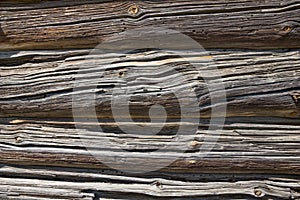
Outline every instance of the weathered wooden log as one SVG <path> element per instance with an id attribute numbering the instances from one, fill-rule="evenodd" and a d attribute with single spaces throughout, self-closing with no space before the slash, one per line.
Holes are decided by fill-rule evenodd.
<path id="1" fill-rule="evenodd" d="M 176 118 L 179 114 L 171 103 L 176 103 L 168 94 L 179 87 L 187 87 L 198 96 L 201 114 L 201 118 L 210 118 L 210 109 L 215 106 L 210 104 L 211 95 L 221 91 L 209 91 L 207 78 L 213 79 L 211 85 L 223 83 L 226 90 L 227 102 L 223 102 L 227 107 L 227 117 L 244 116 L 259 116 L 299 118 L 300 112 L 298 103 L 300 63 L 298 50 L 290 51 L 261 51 L 257 52 L 239 51 L 210 51 L 213 60 L 205 65 L 200 71 L 212 68 L 217 68 L 221 79 L 212 70 L 208 77 L 202 77 L 198 70 L 193 69 L 190 65 L 177 58 L 167 56 L 163 53 L 153 51 L 148 56 L 144 53 L 133 54 L 127 58 L 105 54 L 100 60 L 99 66 L 91 66 L 93 61 L 87 60 L 88 50 L 79 51 L 47 52 L 9 52 L 0 58 L 2 64 L 1 69 L 0 98 L 1 117 L 69 118 L 73 118 L 72 107 L 72 99 L 74 84 L 79 77 L 83 78 L 88 86 L 96 85 L 96 106 L 98 117 L 103 118 L 111 117 L 111 101 L 115 85 L 122 79 L 126 82 L 128 90 L 134 90 L 135 94 L 127 94 L 133 96 L 131 108 L 134 117 L 143 118 L 149 114 L 143 111 L 158 102 L 171 110 L 171 115 Z M 142 70 L 144 74 L 134 78 L 127 77 L 127 70 L 130 76 L 130 69 Z M 154 69 L 160 84 L 151 83 L 152 88 L 148 87 Z M 193 52 L 185 52 L 193 62 L 201 62 L 203 58 L 193 57 Z M 174 82 L 173 78 L 176 73 L 185 78 L 182 82 Z M 167 75 L 163 67 L 168 65 L 172 67 L 173 71 Z M 102 66 L 106 67 L 104 77 L 100 78 Z M 186 66 L 188 73 L 179 71 L 182 66 Z M 92 88 L 86 88 L 79 92 L 83 93 L 88 92 Z M 137 81 L 140 86 L 135 86 Z M 144 104 L 148 101 L 148 106 Z"/>
<path id="2" fill-rule="evenodd" d="M 31 163 L 33 165 L 59 166 L 89 168 L 97 168 L 108 169 L 102 162 L 102 161 L 94 157 L 86 149 L 90 149 L 98 145 L 97 140 L 110 141 L 106 144 L 102 144 L 97 150 L 104 156 L 108 155 L 118 159 L 131 161 L 140 168 L 147 169 L 147 165 L 173 159 L 175 156 L 179 159 L 161 171 L 192 172 L 199 172 L 232 173 L 241 172 L 272 173 L 299 174 L 300 168 L 299 161 L 300 153 L 297 147 L 299 146 L 299 126 L 266 124 L 236 124 L 226 125 L 213 149 L 203 158 L 200 149 L 203 144 L 208 143 L 202 139 L 206 137 L 213 137 L 213 131 L 199 129 L 195 135 L 187 135 L 181 143 L 175 143 L 173 138 L 177 136 L 156 135 L 152 136 L 106 133 L 101 133 L 85 130 L 80 130 L 80 136 L 75 128 L 66 128 L 67 123 L 58 127 L 46 125 L 41 122 L 37 124 L 1 125 L 1 150 L 0 159 L 6 163 L 17 164 Z M 89 146 L 83 145 L 81 137 L 91 137 Z M 165 147 L 168 147 L 164 152 L 156 151 Z M 187 149 L 186 153 L 181 153 L 180 149 Z"/>
<path id="3" fill-rule="evenodd" d="M 299 1 L 294 1 L 242 1 L 238 0 L 230 1 L 193 1 L 189 0 L 161 1 L 158 5 L 156 1 L 105 1 L 101 0 L 80 2 L 79 1 L 2 1 L 0 5 L 1 25 L 0 50 L 39 49 L 86 48 L 94 47 L 114 34 L 138 27 L 161 27 L 174 29 L 190 36 L 196 40 L 206 48 L 287 48 L 300 48 L 299 23 Z"/>
<path id="4" fill-rule="evenodd" d="M 85 171 L 81 169 L 61 168 L 54 168 L 50 169 L 42 167 L 26 166 L 5 166 L 0 169 L 1 178 L 0 195 L 3 199 L 16 199 L 20 200 L 27 199 L 83 199 L 87 200 L 100 199 L 183 199 L 244 199 L 255 199 L 259 198 L 280 199 L 298 199 L 300 195 L 297 189 L 299 185 L 298 177 L 294 176 L 292 177 L 276 175 L 269 175 L 255 174 L 251 175 L 239 174 L 229 176 L 225 174 L 204 174 L 200 175 L 184 174 L 185 178 L 181 180 L 178 174 L 166 173 L 164 178 L 158 178 L 153 174 L 140 177 L 124 174 L 120 175 L 113 172 L 101 171 L 93 170 Z M 166 177 L 172 177 L 172 180 Z"/>

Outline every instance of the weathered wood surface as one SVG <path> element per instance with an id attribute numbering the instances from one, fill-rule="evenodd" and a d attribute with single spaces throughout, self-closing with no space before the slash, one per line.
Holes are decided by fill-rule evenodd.
<path id="1" fill-rule="evenodd" d="M 184 87 L 184 85 L 195 84 L 189 88 L 194 90 L 199 98 L 199 103 L 201 111 L 201 117 L 210 117 L 209 106 L 210 93 L 206 82 L 197 71 L 177 58 L 164 53 L 156 52 L 132 54 L 126 58 L 116 55 L 99 55 L 99 65 L 107 66 L 111 63 L 117 63 L 106 68 L 106 74 L 101 80 L 97 74 L 97 67 L 91 67 L 87 70 L 81 67 L 94 62 L 86 59 L 89 51 L 85 50 L 76 51 L 50 52 L 8 52 L 0 58 L 2 64 L 1 71 L 0 96 L 1 106 L 1 117 L 15 117 L 58 118 L 72 117 L 72 97 L 75 78 L 81 77 L 85 80 L 87 85 L 93 85 L 98 83 L 96 97 L 100 100 L 96 107 L 101 110 L 98 117 L 111 117 L 110 104 L 114 87 L 121 80 L 127 81 L 129 89 L 136 79 L 141 86 L 134 88 L 136 91 L 134 105 L 130 108 L 135 111 L 134 116 L 146 116 L 141 106 L 145 106 L 145 101 L 152 102 L 167 100 L 172 101 L 172 99 L 163 96 L 177 87 Z M 211 84 L 218 84 L 222 81 L 226 89 L 227 101 L 227 117 L 242 116 L 261 116 L 299 118 L 300 113 L 298 101 L 300 84 L 299 79 L 300 69 L 299 50 L 291 51 L 261 51 L 257 52 L 239 51 L 214 51 L 208 52 L 213 59 L 202 71 L 217 66 L 219 74 L 224 78 L 218 79 L 217 75 L 211 74 L 209 78 L 214 80 Z M 171 81 L 178 67 L 178 63 L 188 68 L 188 73 L 177 75 L 186 77 L 185 83 Z M 148 86 L 154 73 L 150 70 L 155 70 L 157 79 L 162 78 L 163 82 L 170 82 L 170 84 L 153 86 L 149 91 L 144 91 L 143 85 Z M 143 71 L 144 75 L 131 79 L 126 77 L 126 72 L 131 69 L 132 64 L 136 65 L 135 69 Z M 174 66 L 173 74 L 165 75 L 164 69 L 161 64 Z M 186 52 L 194 62 L 201 62 L 203 58 L 197 57 L 197 53 Z M 125 74 L 125 76 L 120 78 L 120 72 Z M 172 115 L 176 116 L 177 110 L 173 111 Z M 166 106 L 175 107 L 165 102 Z M 88 89 L 79 92 L 85 93 Z M 151 99 L 152 95 L 156 97 Z"/>
<path id="2" fill-rule="evenodd" d="M 236 1 L 188 1 L 184 0 L 168 1 L 107 1 L 99 0 L 73 1 L 5 0 L 0 2 L 0 180 L 0 199 L 25 200 L 59 199 L 90 200 L 153 199 L 202 200 L 300 199 L 300 84 L 299 1 Z M 91 49 L 112 36 L 138 27 L 160 27 L 174 29 L 190 36 L 206 48 L 212 48 L 205 53 L 189 50 L 178 52 L 196 63 L 208 62 L 200 70 L 218 69 L 220 77 L 212 71 L 207 77 L 198 76 L 200 72 L 174 54 L 170 55 L 164 51 L 150 50 L 130 53 L 125 56 L 112 53 L 102 54 L 97 60 L 100 68 L 105 66 L 105 73 L 100 73 L 90 57 Z M 194 125 L 181 123 L 178 102 L 170 93 L 176 88 L 189 88 L 196 94 L 201 113 L 194 116 L 200 123 L 195 134 L 185 134 L 179 142 L 173 143 L 179 126 Z M 131 116 L 134 120 L 125 117 L 122 125 L 134 132 L 128 133 L 119 128 L 111 108 L 114 86 L 121 81 L 127 83 L 127 89 L 131 90 Z M 73 119 L 72 106 L 72 96 L 77 92 L 81 95 L 91 91 L 96 92 L 96 106 L 98 123 L 83 124 Z M 157 102 L 165 107 L 169 118 L 158 135 L 146 135 L 135 130 L 135 126 L 158 128 L 163 123 L 150 123 L 148 109 Z M 119 171 L 91 155 L 87 149 L 97 147 L 98 153 L 121 160 L 120 164 L 130 161 L 137 166 L 126 170 L 134 172 L 138 167 L 149 171 L 146 175 Z M 215 87 L 222 81 L 226 90 L 227 102 L 211 103 L 211 96 L 223 93 L 218 89 L 210 91 L 205 78 Z M 209 128 L 210 117 L 226 118 L 224 127 L 217 123 L 214 131 Z M 79 80 L 96 87 L 94 91 L 88 87 L 74 92 L 74 83 Z M 201 157 L 201 147 L 205 144 L 212 144 L 218 140 L 208 155 Z M 151 166 L 169 160 L 173 163 L 156 171 L 151 171 Z M 227 109 L 226 115 L 211 112 L 213 108 L 218 108 L 225 105 Z M 95 132 L 93 127 L 101 125 L 103 132 Z M 133 68 L 141 72 L 136 77 L 131 74 Z M 88 143 L 83 143 L 82 138 L 94 138 Z M 94 118 L 82 112 L 80 118 Z M 223 128 L 220 137 L 215 133 Z M 97 142 L 104 140 L 100 149 Z M 165 151 L 155 151 L 167 146 Z M 119 104 L 117 108 L 123 108 L 125 104 Z M 85 99 L 79 102 L 85 105 Z M 157 84 L 156 79 L 163 84 Z M 182 98 L 188 99 L 189 95 Z"/>
<path id="3" fill-rule="evenodd" d="M 157 198 L 162 199 L 256 199 L 260 197 L 282 199 L 298 199 L 299 195 L 298 191 L 289 188 L 298 188 L 299 184 L 298 180 L 292 178 L 272 177 L 257 175 L 257 179 L 253 180 L 245 175 L 240 175 L 236 176 L 244 181 L 227 181 L 228 177 L 224 176 L 222 181 L 210 178 L 209 182 L 190 182 L 179 180 L 169 180 L 165 178 L 145 178 L 122 175 L 103 175 L 101 171 L 97 171 L 83 172 L 79 170 L 70 170 L 62 168 L 58 169 L 53 169 L 37 168 L 3 167 L 0 171 L 0 173 L 9 176 L 15 177 L 14 179 L 8 178 L 1 178 L 0 194 L 5 198 L 16 199 L 50 199 L 49 196 L 53 199 L 84 199 L 88 200 L 97 199 L 153 199 Z M 214 198 L 207 196 L 213 193 L 220 197 Z M 19 178 L 18 176 L 24 176 L 25 173 L 27 178 Z M 65 179 L 74 180 L 66 183 Z M 55 181 L 50 179 L 57 179 Z"/>
<path id="4" fill-rule="evenodd" d="M 89 48 L 108 38 L 113 34 L 119 33 L 133 28 L 154 26 L 174 29 L 186 34 L 198 41 L 206 48 L 296 48 L 300 48 L 299 10 L 300 2 L 295 0 L 289 1 L 278 1 L 274 0 L 266 1 L 242 1 L 238 0 L 228 1 L 217 1 L 178 0 L 174 1 L 170 0 L 162 1 L 157 5 L 157 1 L 105 1 L 101 0 L 91 1 L 28 1 L 0 1 L 0 7 L 1 23 L 0 50 L 38 49 Z"/>
<path id="5" fill-rule="evenodd" d="M 176 146 L 172 144 L 173 136 L 144 136 L 138 135 L 106 133 L 95 135 L 95 132 L 84 130 L 80 130 L 82 135 L 93 137 L 95 140 L 108 139 L 112 142 L 102 145 L 99 151 L 104 155 L 109 155 L 116 158 L 129 160 L 139 165 L 146 170 L 148 163 L 158 163 L 164 160 L 170 160 L 174 157 L 179 157 L 179 159 L 161 171 L 194 172 L 214 172 L 218 173 L 225 172 L 243 172 L 272 173 L 299 174 L 300 170 L 299 160 L 300 154 L 298 149 L 299 143 L 299 126 L 283 125 L 273 125 L 259 124 L 255 125 L 247 124 L 232 124 L 226 126 L 213 150 L 204 158 L 200 158 L 199 150 L 204 141 L 200 139 L 207 135 L 213 135 L 210 131 L 201 130 L 201 126 L 196 135 L 188 135 L 182 143 Z M 89 146 L 84 146 L 78 134 L 74 128 L 53 127 L 45 125 L 41 124 L 5 125 L 1 125 L 1 160 L 13 164 L 19 164 L 30 163 L 34 165 L 62 166 L 88 168 L 107 168 L 102 163 L 91 155 L 85 148 L 95 147 L 96 143 L 91 142 Z M 154 152 L 158 149 L 162 149 L 165 145 L 170 145 L 165 152 Z M 179 151 L 184 147 L 189 150 L 182 155 Z M 128 152 L 120 152 L 120 149 L 128 150 Z"/>
<path id="6" fill-rule="evenodd" d="M 171 180 L 167 178 L 136 177 L 130 176 L 124 174 L 120 175 L 112 172 L 105 172 L 110 174 L 105 176 L 104 171 L 91 170 L 87 172 L 78 169 L 56 168 L 53 169 L 39 168 L 33 166 L 26 168 L 11 166 L 0 168 L 0 174 L 6 176 L 1 178 L 0 194 L 2 198 L 15 199 L 82 199 L 88 200 L 97 199 L 190 199 L 256 199 L 262 197 L 268 199 L 299 199 L 299 193 L 296 188 L 299 188 L 299 182 L 296 177 L 270 176 L 256 174 L 255 180 L 250 176 L 242 174 L 229 177 L 225 175 L 214 177 L 216 175 L 211 174 L 195 176 L 194 179 L 201 179 L 206 181 Z M 185 180 L 193 177 L 188 174 L 184 174 Z M 172 176 L 172 174 L 163 174 L 166 176 Z M 216 196 L 210 197 L 211 193 Z M 15 177 L 13 179 L 7 177 Z M 239 181 L 234 180 L 239 178 Z M 66 180 L 73 180 L 67 182 Z"/>
<path id="7" fill-rule="evenodd" d="M 100 140 L 105 138 L 110 141 L 100 148 L 101 153 L 117 158 L 129 160 L 146 169 L 149 163 L 158 163 L 178 156 L 181 148 L 189 149 L 170 165 L 158 171 L 143 175 L 125 174 L 111 170 L 88 152 L 75 128 L 71 110 L 74 78 L 82 65 L 87 65 L 89 50 L 68 50 L 64 51 L 42 51 L 2 52 L 1 59 L 0 105 L 1 109 L 0 159 L 4 166 L 0 169 L 2 185 L 0 191 L 4 199 L 99 199 L 159 199 L 250 199 L 259 197 L 279 199 L 298 199 L 300 165 L 299 158 L 300 129 L 298 96 L 299 90 L 299 50 L 269 51 L 212 50 L 208 52 L 214 61 L 209 63 L 207 67 L 218 67 L 227 92 L 227 117 L 224 129 L 211 153 L 203 158 L 199 157 L 199 149 L 204 142 L 202 137 L 213 137 L 213 130 L 207 130 L 210 114 L 209 109 L 217 105 L 209 105 L 209 96 L 205 83 L 200 77 L 195 77 L 196 72 L 191 69 L 186 77 L 187 83 L 196 83 L 196 94 L 203 99 L 200 104 L 201 112 L 201 121 L 196 135 L 186 135 L 181 144 L 172 145 L 173 129 L 180 124 L 173 109 L 174 118 L 166 126 L 166 130 L 159 135 L 149 136 L 137 134 L 123 134 L 112 119 L 109 101 L 99 105 L 99 119 L 105 133 L 95 135 L 92 130 L 83 128 L 79 130 L 82 135 Z M 103 83 L 98 82 L 98 89 L 106 91 L 99 93 L 99 100 L 110 98 L 112 88 L 106 87 L 105 82 L 112 84 L 119 79 L 122 71 L 122 79 L 129 81 L 126 77 L 133 62 L 138 69 L 150 63 L 154 66 L 162 63 L 176 67 L 179 59 L 151 50 L 150 52 L 136 53 L 124 58 L 114 54 L 101 56 L 102 63 L 116 63 L 115 67 L 107 68 Z M 141 106 L 145 105 L 145 98 L 135 99 L 134 116 L 140 120 L 126 126 L 143 125 L 148 123 L 141 119 L 148 117 L 144 106 L 141 113 Z M 90 72 L 84 74 L 88 83 L 93 84 L 95 72 L 92 64 Z M 139 94 L 147 97 L 157 95 L 157 90 L 142 90 Z M 189 55 L 192 60 L 201 61 L 201 57 L 195 57 L 196 52 L 181 52 Z M 138 77 L 147 85 L 147 73 Z M 168 150 L 164 152 L 154 152 L 168 144 Z M 161 96 L 171 90 L 163 88 L 160 92 Z M 173 100 L 166 98 L 165 105 L 169 105 Z M 119 153 L 120 148 L 129 152 Z M 89 148 L 97 144 L 91 142 Z"/>

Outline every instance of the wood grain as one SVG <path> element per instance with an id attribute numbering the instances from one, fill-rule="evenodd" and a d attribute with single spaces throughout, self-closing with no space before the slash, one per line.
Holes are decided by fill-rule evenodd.
<path id="1" fill-rule="evenodd" d="M 300 199 L 300 85 L 299 0 L 270 1 L 212 0 L 198 1 L 194 0 L 134 1 L 87 0 L 83 1 L 65 0 L 2 0 L 0 6 L 0 200 L 119 200 L 123 199 L 144 200 L 156 199 L 169 200 L 207 200 Z M 208 51 L 180 48 L 172 52 L 156 49 L 141 49 L 128 52 L 107 52 L 96 56 L 92 55 L 94 46 L 109 40 L 118 44 L 123 34 L 136 28 L 147 28 L 153 32 L 158 28 L 176 30 L 191 37 Z M 112 99 L 121 98 L 116 92 L 120 83 L 127 92 L 122 97 L 129 98 L 130 116 L 120 113 L 127 105 L 121 101 L 112 108 Z M 182 121 L 181 103 L 191 102 L 195 99 L 200 112 L 190 109 L 192 122 Z M 166 122 L 162 121 L 164 115 L 151 115 L 151 109 L 156 103 L 164 107 L 167 115 Z M 91 106 L 86 100 L 95 94 L 95 115 L 87 112 Z M 195 131 L 178 137 L 179 127 L 195 127 Z M 83 109 L 74 116 L 74 96 L 78 97 L 78 103 Z M 117 49 L 132 49 L 135 45 L 125 42 L 124 46 L 116 45 Z M 171 43 L 175 48 L 186 42 L 175 40 Z M 144 44 L 147 38 L 142 41 L 138 33 L 134 42 Z M 154 166 L 165 162 L 170 163 L 155 171 Z M 226 92 L 226 101 L 213 101 L 222 97 Z M 160 130 L 155 134 L 148 134 L 149 130 Z M 91 148 L 100 156 L 91 155 Z M 84 83 L 82 87 L 76 88 L 76 83 Z M 203 150 L 210 151 L 203 158 Z M 226 114 L 220 110 L 226 106 Z M 114 158 L 107 162 L 106 157 Z M 120 123 L 115 117 L 122 118 Z"/>
<path id="2" fill-rule="evenodd" d="M 300 156 L 298 148 L 299 144 L 299 126 L 266 124 L 245 124 L 237 123 L 226 125 L 213 149 L 203 158 L 200 150 L 201 146 L 208 142 L 203 140 L 204 137 L 213 137 L 214 131 L 205 130 L 201 126 L 195 135 L 187 135 L 181 143 L 174 143 L 173 138 L 177 136 L 158 135 L 150 136 L 146 136 L 142 134 L 118 134 L 110 132 L 102 133 L 81 129 L 67 128 L 66 123 L 57 127 L 36 122 L 33 124 L 28 122 L 23 124 L 13 125 L 1 125 L 1 160 L 6 163 L 17 164 L 22 164 L 26 163 L 31 165 L 54 166 L 76 167 L 85 168 L 97 168 L 108 169 L 103 163 L 101 159 L 93 157 L 86 149 L 90 149 L 98 144 L 97 141 L 110 141 L 106 143 L 101 143 L 97 150 L 103 157 L 108 155 L 117 159 L 131 161 L 139 166 L 134 169 L 123 169 L 130 171 L 142 168 L 147 170 L 147 165 L 168 160 L 171 162 L 175 156 L 179 159 L 168 166 L 161 171 L 189 172 L 240 173 L 270 173 L 299 174 L 300 168 L 298 160 Z M 82 143 L 83 137 L 88 137 L 92 138 L 88 147 Z M 188 149 L 185 153 L 181 153 L 181 149 Z M 163 152 L 157 150 L 166 148 Z"/>
<path id="3" fill-rule="evenodd" d="M 156 1 L 104 1 L 100 0 L 94 1 L 66 1 L 19 1 L 2 1 L 0 4 L 1 26 L 3 34 L 0 50 L 43 49 L 90 48 L 92 48 L 116 34 L 139 27 L 159 27 L 173 29 L 188 35 L 197 41 L 205 48 L 244 48 L 251 49 L 290 48 L 299 48 L 299 2 L 295 0 L 291 1 L 242 1 L 238 0 L 230 1 L 193 1 L 189 0 L 161 1 L 158 5 Z M 131 7 L 138 8 L 132 12 Z"/>
<path id="4" fill-rule="evenodd" d="M 243 174 L 238 175 L 214 174 L 204 174 L 200 175 L 184 174 L 185 179 L 180 179 L 178 174 L 167 173 L 163 174 L 166 177 L 158 177 L 154 174 L 143 175 L 143 177 L 136 176 L 128 174 L 119 174 L 112 171 L 87 170 L 72 168 L 54 168 L 50 169 L 42 167 L 28 166 L 7 166 L 0 168 L 1 180 L 0 194 L 2 198 L 7 199 L 82 199 L 90 200 L 97 199 L 156 199 L 158 198 L 167 200 L 174 199 L 250 199 L 264 198 L 299 199 L 299 193 L 297 190 L 299 183 L 296 176 L 292 177 L 279 175 L 269 175 L 255 174 L 251 175 Z M 172 180 L 168 179 L 172 176 Z"/>
<path id="5" fill-rule="evenodd" d="M 112 155 L 139 163 L 146 167 L 144 157 L 154 163 L 170 159 L 178 156 L 181 149 L 188 149 L 182 160 L 177 161 L 166 170 L 191 171 L 195 170 L 237 172 L 262 172 L 299 173 L 299 167 L 297 161 L 299 154 L 298 150 L 299 130 L 299 109 L 295 92 L 300 88 L 296 77 L 299 72 L 299 51 L 208 51 L 209 55 L 214 58 L 212 62 L 206 63 L 205 68 L 209 69 L 213 66 L 218 68 L 222 78 L 216 79 L 217 83 L 222 80 L 226 88 L 227 102 L 221 102 L 226 104 L 227 108 L 225 127 L 217 143 L 207 159 L 196 158 L 205 137 L 214 137 L 214 131 L 223 128 L 220 126 L 213 130 L 208 130 L 209 120 L 211 116 L 210 109 L 219 106 L 208 103 L 211 93 L 219 91 L 208 91 L 205 81 L 199 77 L 197 71 L 192 68 L 185 74 L 186 78 L 179 86 L 194 83 L 195 92 L 199 99 L 201 111 L 200 124 L 196 135 L 188 135 L 179 143 L 172 145 L 172 141 L 180 124 L 180 114 L 173 98 L 166 98 L 154 100 L 150 96 L 157 96 L 157 92 L 163 96 L 177 86 L 167 77 L 173 77 L 172 72 L 167 76 L 161 63 L 172 67 L 185 66 L 187 70 L 190 66 L 167 53 L 154 50 L 129 54 L 124 58 L 114 54 L 106 54 L 98 59 L 103 63 L 113 63 L 106 68 L 105 74 L 98 80 L 97 71 L 101 66 L 89 65 L 90 60 L 86 59 L 91 50 L 73 50 L 71 51 L 55 51 L 7 52 L 2 54 L 1 81 L 1 145 L 3 149 L 1 159 L 9 163 L 34 163 L 38 165 L 44 165 L 105 168 L 101 162 L 89 155 L 85 148 L 92 148 L 97 146 L 97 142 L 91 142 L 88 146 L 83 146 L 81 137 L 92 137 L 98 142 L 108 138 L 109 142 L 102 144 L 101 152 L 106 155 Z M 146 136 L 141 133 L 124 133 L 113 119 L 110 106 L 113 87 L 108 87 L 120 80 L 132 82 L 136 79 L 140 80 L 140 85 L 149 86 L 149 75 L 153 74 L 154 67 L 156 71 L 155 76 L 159 77 L 163 74 L 163 89 L 134 89 L 137 93 L 134 99 L 131 116 L 135 121 L 123 121 L 129 130 L 134 130 L 135 126 L 149 126 L 147 109 L 155 102 L 160 102 L 170 110 L 169 119 L 158 136 Z M 89 124 L 80 127 L 79 134 L 75 127 L 77 122 L 73 122 L 72 109 L 73 82 L 76 74 L 81 75 L 82 65 L 86 66 L 84 76 L 87 85 L 98 85 L 97 90 L 106 92 L 99 92 L 96 102 L 105 102 L 97 104 L 99 112 L 97 116 L 100 124 Z M 202 57 L 197 57 L 198 52 L 188 51 L 180 54 L 187 54 L 191 60 L 201 61 Z M 135 79 L 130 78 L 130 68 L 137 68 L 141 73 Z M 103 133 L 95 135 L 90 127 L 99 125 L 103 128 Z M 165 145 L 169 145 L 166 152 L 154 153 L 158 149 L 162 149 Z M 118 149 L 125 149 L 129 153 L 120 153 Z M 80 93 L 84 93 L 90 88 L 86 87 Z M 142 71 L 150 66 L 150 72 Z M 82 113 L 82 117 L 90 117 Z M 147 152 L 154 152 L 150 156 Z M 120 78 L 120 72 L 124 72 Z M 148 98 L 149 104 L 145 103 Z M 223 117 L 217 115 L 213 117 Z M 179 71 L 175 73 L 184 73 Z"/>
<path id="6" fill-rule="evenodd" d="M 226 90 L 227 102 L 223 102 L 227 108 L 227 117 L 248 116 L 281 117 L 299 118 L 300 112 L 294 93 L 299 91 L 299 65 L 299 50 L 287 51 L 211 51 L 207 52 L 213 59 L 200 69 L 195 69 L 188 63 L 174 55 L 158 51 L 134 53 L 125 58 L 121 55 L 110 54 L 100 55 L 97 59 L 97 66 L 91 65 L 95 61 L 87 59 L 89 50 L 76 50 L 72 51 L 9 52 L 2 54 L 0 69 L 1 73 L 0 94 L 1 117 L 72 118 L 72 99 L 74 84 L 80 78 L 86 82 L 86 86 L 96 86 L 96 110 L 99 118 L 111 118 L 112 114 L 111 107 L 111 100 L 113 96 L 114 87 L 121 81 L 125 81 L 127 89 L 136 93 L 131 95 L 131 107 L 133 118 L 144 118 L 148 116 L 144 111 L 156 102 L 160 102 L 165 108 L 170 110 L 170 117 L 176 118 L 180 115 L 177 107 L 172 105 L 176 101 L 169 95 L 179 87 L 188 89 L 197 96 L 199 102 L 201 118 L 209 118 L 211 114 L 211 108 L 217 105 L 209 105 L 212 95 L 217 96 L 220 91 L 217 86 L 217 91 L 209 91 L 222 82 Z M 204 61 L 197 52 L 181 52 L 180 55 L 189 55 L 189 59 L 195 63 Z M 144 73 L 135 77 L 129 72 L 133 70 L 140 70 Z M 215 70 L 208 71 L 206 77 L 202 76 L 199 71 L 210 70 L 211 67 Z M 84 94 L 92 89 L 88 87 L 77 92 Z M 184 77 L 183 82 L 174 81 L 173 76 L 180 78 Z M 172 69 L 168 75 L 164 71 L 166 66 Z M 179 71 L 182 66 L 187 67 L 187 72 Z M 209 88 L 206 79 L 211 79 Z M 101 74 L 105 67 L 105 75 Z M 125 73 L 121 78 L 120 73 Z M 156 79 L 150 78 L 156 75 Z M 118 105 L 121 109 L 124 105 Z M 154 70 L 156 74 L 152 75 Z"/>

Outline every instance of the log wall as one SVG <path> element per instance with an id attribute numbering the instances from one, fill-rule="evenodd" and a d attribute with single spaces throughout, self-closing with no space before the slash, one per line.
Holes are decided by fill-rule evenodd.
<path id="1" fill-rule="evenodd" d="M 0 133 L 0 198 L 18 200 L 65 199 L 84 200 L 111 199 L 233 199 L 237 200 L 260 199 L 300 199 L 300 77 L 300 1 L 248 1 L 234 0 L 200 1 L 192 0 L 102 1 L 98 0 L 72 1 L 2 0 L 0 4 Z M 78 66 L 89 65 L 87 57 L 95 46 L 114 35 L 139 27 L 149 26 L 169 28 L 186 34 L 202 45 L 213 60 L 206 66 L 219 69 L 220 77 L 211 76 L 211 80 L 222 81 L 226 92 L 226 115 L 212 115 L 212 109 L 221 106 L 211 102 L 210 95 L 221 91 L 209 91 L 204 80 L 197 76 L 197 71 L 174 57 L 153 49 L 142 52 L 132 52 L 130 56 L 124 58 L 112 53 L 102 55 L 101 62 L 115 64 L 107 68 L 102 81 L 97 83 L 96 104 L 97 117 L 104 132 L 96 135 L 90 126 L 79 125 L 73 118 L 72 100 L 75 76 L 83 73 L 88 84 L 92 85 L 98 78 L 93 70 L 85 71 Z M 167 109 L 170 117 L 159 135 L 149 136 L 137 133 L 124 134 L 113 119 L 110 100 L 113 95 L 111 85 L 117 84 L 123 74 L 129 88 L 137 92 L 131 103 L 133 121 L 124 122 L 128 129 L 149 124 L 149 117 L 146 111 L 155 103 L 159 103 Z M 176 131 L 180 125 L 180 113 L 173 98 L 168 95 L 169 90 L 193 84 L 193 90 L 199 100 L 200 122 L 195 134 L 186 134 L 182 140 L 172 145 Z M 176 158 L 171 164 L 158 170 L 140 174 L 113 169 L 90 154 L 87 148 L 93 148 L 96 143 L 82 144 L 82 136 L 108 141 L 96 151 L 123 161 L 134 163 L 144 168 Z M 170 84 L 174 74 L 165 73 L 165 67 L 155 68 L 154 76 L 162 79 L 162 88 L 147 90 L 141 87 L 132 88 L 133 79 L 126 79 L 126 72 L 131 69 L 133 62 L 140 72 L 138 85 L 149 85 L 152 79 L 149 72 L 143 71 L 148 64 L 176 67 L 180 66 L 186 69 L 184 82 Z M 217 142 L 209 154 L 204 157 L 198 156 L 203 143 L 211 143 L 202 138 L 208 138 Z M 196 50 L 181 50 L 179 54 L 187 56 L 196 63 L 203 61 Z M 225 117 L 225 126 L 208 129 L 211 117 L 220 118 Z M 168 144 L 168 150 L 155 152 Z M 221 135 L 216 136 L 214 131 L 222 129 Z M 79 94 L 86 93 L 84 88 Z"/>

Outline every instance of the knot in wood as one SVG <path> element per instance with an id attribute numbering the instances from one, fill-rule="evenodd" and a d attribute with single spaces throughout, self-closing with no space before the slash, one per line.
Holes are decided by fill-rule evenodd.
<path id="1" fill-rule="evenodd" d="M 23 141 L 21 137 L 20 138 L 19 136 L 15 138 L 15 142 L 17 143 L 21 143 Z"/>
<path id="2" fill-rule="evenodd" d="M 192 147 L 195 148 L 199 146 L 200 144 L 200 142 L 196 141 L 192 141 L 191 144 Z"/>
<path id="3" fill-rule="evenodd" d="M 255 188 L 254 191 L 254 195 L 257 197 L 263 197 L 264 195 L 263 191 L 258 188 Z"/>
<path id="4" fill-rule="evenodd" d="M 135 4 L 134 4 L 130 6 L 128 10 L 129 14 L 134 15 L 134 16 L 137 15 L 140 10 L 138 6 Z"/>
<path id="5" fill-rule="evenodd" d="M 295 92 L 291 92 L 290 94 L 294 101 L 297 106 L 299 106 L 300 104 L 300 92 L 293 91 Z"/>
<path id="6" fill-rule="evenodd" d="M 290 26 L 286 26 L 282 28 L 283 31 L 287 33 L 291 32 L 292 31 L 292 27 Z"/>
<path id="7" fill-rule="evenodd" d="M 290 114 L 294 117 L 299 117 L 300 115 L 300 92 L 296 91 L 292 92 L 291 91 L 290 95 L 292 98 L 296 107 L 296 111 L 295 111 Z"/>
<path id="8" fill-rule="evenodd" d="M 158 181 L 155 181 L 154 184 L 156 187 L 161 188 L 162 188 L 162 183 Z"/>
<path id="9" fill-rule="evenodd" d="M 122 71 L 121 72 L 120 71 L 118 75 L 120 76 L 118 77 L 123 77 L 125 74 L 126 73 Z"/>
<path id="10" fill-rule="evenodd" d="M 198 162 L 195 160 L 189 160 L 188 163 L 191 164 L 196 164 Z"/>

